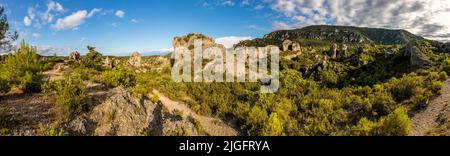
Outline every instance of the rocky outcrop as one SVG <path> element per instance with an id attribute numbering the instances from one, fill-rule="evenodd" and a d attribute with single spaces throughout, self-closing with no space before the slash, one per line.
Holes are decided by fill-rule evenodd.
<path id="1" fill-rule="evenodd" d="M 96 135 L 105 136 L 115 135 L 122 136 L 132 136 L 141 135 L 149 131 L 155 131 L 161 121 L 161 117 L 160 113 L 161 109 L 158 105 L 148 100 L 141 99 L 135 98 L 132 94 L 122 87 L 118 87 L 113 90 L 113 95 L 102 103 L 94 108 L 89 117 L 96 125 L 94 131 Z"/>
<path id="2" fill-rule="evenodd" d="M 404 56 L 409 57 L 410 57 L 410 63 L 412 66 L 421 67 L 428 65 L 431 62 L 429 57 L 422 52 L 416 42 L 411 42 L 407 44 L 404 50 Z"/>
<path id="3" fill-rule="evenodd" d="M 117 87 L 110 91 L 109 96 L 100 104 L 93 107 L 92 111 L 84 115 L 79 116 L 67 124 L 65 128 L 72 135 L 79 135 L 83 136 L 87 135 L 110 136 L 138 136 L 143 135 L 162 136 L 185 135 L 193 135 L 191 136 L 202 135 L 200 134 L 192 119 L 185 117 L 179 117 L 172 112 L 166 111 L 163 106 L 145 98 L 138 98 L 132 95 L 133 94 L 123 87 Z"/>
<path id="4" fill-rule="evenodd" d="M 102 64 L 103 62 L 103 67 L 110 68 L 114 68 L 117 63 L 115 62 L 117 61 L 108 57 L 107 57 L 103 60 Z"/>
<path id="5" fill-rule="evenodd" d="M 216 44 L 213 38 L 206 36 L 202 34 L 190 34 L 183 36 L 179 37 L 175 37 L 173 40 L 173 47 L 182 47 L 180 46 L 188 47 L 191 51 L 194 47 L 194 44 L 195 40 L 200 39 L 202 40 L 203 46 L 204 47 L 208 47 L 215 46 Z"/>
<path id="6" fill-rule="evenodd" d="M 292 40 L 285 40 L 285 42 L 284 40 L 282 44 L 283 48 L 283 51 L 294 51 L 301 52 L 301 47 L 299 43 L 291 41 Z"/>
<path id="7" fill-rule="evenodd" d="M 333 44 L 330 49 L 328 53 L 328 54 L 331 58 L 332 59 L 336 59 L 337 55 L 337 51 L 338 45 L 337 44 Z"/>
<path id="8" fill-rule="evenodd" d="M 338 54 L 340 57 L 348 55 L 347 54 L 347 52 L 348 48 L 346 44 L 342 44 L 340 47 L 340 49 L 338 53 Z"/>
<path id="9" fill-rule="evenodd" d="M 134 67 L 142 67 L 142 65 L 143 67 L 142 60 L 141 56 L 139 52 L 133 52 L 129 60 L 128 59 L 128 64 Z"/>
<path id="10" fill-rule="evenodd" d="M 71 53 L 70 52 L 69 58 L 70 60 L 77 61 L 81 59 L 81 56 L 79 52 L 75 51 Z"/>
<path id="11" fill-rule="evenodd" d="M 202 51 L 204 51 L 209 48 L 214 47 L 219 48 L 221 51 L 224 58 L 225 60 L 226 52 L 226 47 L 223 45 L 215 43 L 214 39 L 210 37 L 206 36 L 202 34 L 190 34 L 183 36 L 179 37 L 175 37 L 173 40 L 173 48 L 175 49 L 181 47 L 185 47 L 189 49 L 190 51 L 192 60 L 194 60 L 194 55 L 195 41 L 198 40 L 202 40 Z M 174 53 L 172 53 L 171 62 L 172 66 L 174 64 L 175 58 Z"/>

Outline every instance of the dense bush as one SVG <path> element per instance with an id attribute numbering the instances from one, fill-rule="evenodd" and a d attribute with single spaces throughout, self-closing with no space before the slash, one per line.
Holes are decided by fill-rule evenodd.
<path id="1" fill-rule="evenodd" d="M 100 81 L 108 87 L 116 87 L 122 85 L 126 87 L 129 87 L 134 86 L 135 82 L 135 78 L 134 74 L 122 68 L 116 68 L 116 69 L 104 71 L 101 75 L 100 77 Z"/>
<path id="2" fill-rule="evenodd" d="M 1 83 L 0 91 L 6 91 L 15 86 L 21 89 L 26 92 L 34 92 L 40 90 L 40 86 L 43 68 L 44 68 L 44 64 L 40 57 L 37 53 L 37 48 L 30 46 L 26 43 L 22 41 L 20 48 L 12 54 L 7 56 L 4 61 L 0 65 L 0 73 L 2 73 L 0 76 L 0 85 Z"/>
<path id="3" fill-rule="evenodd" d="M 49 94 L 54 94 L 56 97 L 56 102 L 60 114 L 61 120 L 65 121 L 71 118 L 75 115 L 80 115 L 88 109 L 87 100 L 88 96 L 86 87 L 79 75 L 74 75 L 61 80 L 56 81 L 52 83 L 45 84 L 43 87 L 44 91 Z"/>

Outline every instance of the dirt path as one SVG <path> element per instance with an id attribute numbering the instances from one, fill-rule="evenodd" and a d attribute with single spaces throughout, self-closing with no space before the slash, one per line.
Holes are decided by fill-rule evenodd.
<path id="1" fill-rule="evenodd" d="M 191 116 L 198 120 L 202 126 L 206 133 L 212 136 L 237 136 L 238 132 L 234 129 L 219 119 L 199 115 L 193 111 L 187 106 L 185 104 L 174 101 L 168 98 L 161 93 L 155 90 L 154 89 L 153 94 L 156 94 L 163 105 L 170 111 L 177 110 L 182 111 L 185 118 L 189 116 Z"/>
<path id="2" fill-rule="evenodd" d="M 442 89 L 442 95 L 432 100 L 429 105 L 425 110 L 414 115 L 411 120 L 412 122 L 412 130 L 410 134 L 410 136 L 424 136 L 428 132 L 439 125 L 437 122 L 438 116 L 441 112 L 445 110 L 445 108 L 450 106 L 450 80 L 446 80 L 444 85 Z"/>
<path id="3" fill-rule="evenodd" d="M 57 63 L 59 64 L 54 65 L 53 69 L 48 71 L 43 72 L 43 78 L 52 81 L 64 79 L 64 75 L 63 71 L 65 71 L 69 69 L 69 68 L 66 63 Z"/>

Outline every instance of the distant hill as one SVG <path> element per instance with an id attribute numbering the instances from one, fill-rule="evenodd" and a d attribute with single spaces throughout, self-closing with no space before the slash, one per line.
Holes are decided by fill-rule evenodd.
<path id="1" fill-rule="evenodd" d="M 405 30 L 396 30 L 376 28 L 355 27 L 347 26 L 334 26 L 319 25 L 315 26 L 310 26 L 299 29 L 289 30 L 282 30 L 273 32 L 266 35 L 263 38 L 254 40 L 244 41 L 237 45 L 254 46 L 264 46 L 268 44 L 278 45 L 287 39 L 295 41 L 305 41 L 303 40 L 322 42 L 344 43 L 348 44 L 355 43 L 370 43 L 388 45 L 401 44 L 405 44 L 411 41 L 423 39 L 422 37 L 413 34 Z"/>

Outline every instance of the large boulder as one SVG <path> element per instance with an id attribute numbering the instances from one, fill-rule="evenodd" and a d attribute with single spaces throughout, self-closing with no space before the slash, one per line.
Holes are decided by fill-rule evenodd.
<path id="1" fill-rule="evenodd" d="M 174 113 L 169 111 L 161 105 L 154 102 L 144 97 L 139 98 L 132 95 L 133 94 L 123 87 L 117 87 L 110 91 L 108 91 L 107 98 L 97 105 L 94 104 L 92 111 L 84 115 L 80 116 L 69 122 L 64 127 L 70 135 L 77 135 L 84 136 L 88 135 L 107 136 L 139 136 L 143 135 L 162 136 L 188 135 L 193 136 L 204 135 L 204 133 L 199 131 L 192 116 L 181 117 Z"/>
<path id="2" fill-rule="evenodd" d="M 81 56 L 79 52 L 75 51 L 71 53 L 70 52 L 69 59 L 72 60 L 77 61 L 81 59 Z"/>
<path id="3" fill-rule="evenodd" d="M 133 52 L 129 60 L 128 59 L 128 64 L 135 67 L 141 67 L 143 66 L 142 61 L 142 60 L 141 56 L 139 52 Z"/>
<path id="4" fill-rule="evenodd" d="M 295 51 L 300 52 L 301 50 L 301 45 L 299 43 L 291 41 L 292 40 L 285 40 L 282 44 L 283 49 L 281 50 L 286 51 Z"/>
<path id="5" fill-rule="evenodd" d="M 102 61 L 104 62 L 102 62 L 104 67 L 109 68 L 114 68 L 116 64 L 116 61 L 113 59 L 109 59 L 111 58 L 107 57 Z"/>
<path id="6" fill-rule="evenodd" d="M 412 66 L 421 67 L 428 65 L 431 62 L 429 57 L 421 51 L 421 50 L 416 42 L 411 42 L 407 44 L 404 50 L 404 54 L 406 57 L 410 57 L 410 63 Z"/>
<path id="7" fill-rule="evenodd" d="M 348 54 L 347 53 L 348 48 L 346 44 L 342 44 L 339 51 L 338 55 L 340 56 L 344 56 Z"/>
<path id="8" fill-rule="evenodd" d="M 96 123 L 96 127 L 94 131 L 96 135 L 105 136 L 115 135 L 122 136 L 133 136 L 140 135 L 144 134 L 148 132 L 155 132 L 162 121 L 160 113 L 161 109 L 158 105 L 154 103 L 149 100 L 145 100 L 142 98 L 136 98 L 128 91 L 122 87 L 118 87 L 113 90 L 113 95 L 102 103 L 94 108 L 90 115 L 90 119 Z"/>
<path id="9" fill-rule="evenodd" d="M 332 45 L 328 53 L 328 54 L 331 58 L 332 59 L 336 59 L 337 55 L 337 51 L 338 45 L 336 44 L 332 44 Z"/>
<path id="10" fill-rule="evenodd" d="M 285 40 L 285 42 L 284 40 L 282 44 L 283 48 L 283 51 L 290 51 L 291 48 L 292 50 L 292 46 L 293 42 L 290 40 Z"/>

